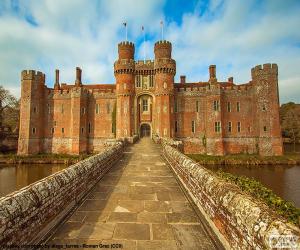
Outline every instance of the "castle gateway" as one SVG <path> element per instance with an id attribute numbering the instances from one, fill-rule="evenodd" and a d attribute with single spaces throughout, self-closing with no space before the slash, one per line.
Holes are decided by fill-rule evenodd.
<path id="1" fill-rule="evenodd" d="M 118 59 L 114 64 L 115 84 L 92 84 L 84 85 L 81 81 L 81 69 L 76 67 L 76 79 L 74 84 L 59 83 L 59 71 L 56 69 L 56 78 L 54 88 L 48 88 L 45 84 L 45 77 L 43 73 L 30 70 L 21 72 L 21 106 L 18 154 L 55 153 L 65 153 L 76 154 L 101 151 L 113 138 L 131 140 L 136 135 L 140 136 L 177 138 L 182 141 L 185 153 L 205 153 L 213 155 L 219 155 L 241 153 L 258 153 L 262 155 L 282 155 L 282 142 L 279 118 L 278 69 L 276 64 L 267 64 L 256 66 L 251 70 L 252 80 L 244 84 L 236 85 L 231 77 L 225 82 L 218 82 L 216 76 L 216 68 L 214 64 L 209 67 L 209 78 L 207 82 L 186 82 L 185 76 L 180 76 L 180 83 L 174 83 L 174 78 L 176 71 L 176 63 L 171 55 L 172 47 L 169 41 L 159 41 L 154 45 L 155 60 L 135 61 L 134 56 L 135 48 L 132 42 L 121 42 L 118 46 Z"/>

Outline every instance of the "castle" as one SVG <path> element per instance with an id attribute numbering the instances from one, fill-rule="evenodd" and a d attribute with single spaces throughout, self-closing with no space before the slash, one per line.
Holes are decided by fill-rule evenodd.
<path id="1" fill-rule="evenodd" d="M 74 84 L 59 83 L 59 70 L 56 71 L 54 88 L 50 88 L 45 85 L 45 74 L 31 70 L 21 72 L 21 103 L 18 154 L 23 155 L 41 153 L 64 153 L 75 154 L 95 152 L 100 151 L 115 138 L 130 141 L 137 136 L 144 136 L 174 138 L 182 141 L 184 153 L 205 153 L 213 155 L 220 155 L 242 153 L 257 153 L 263 155 L 281 155 L 283 150 L 279 116 L 278 70 L 277 64 L 267 64 L 257 66 L 251 69 L 252 80 L 247 83 L 237 85 L 231 76 L 226 82 L 218 82 L 216 76 L 216 65 L 209 66 L 209 78 L 207 82 L 186 82 L 186 77 L 181 75 L 179 84 L 174 82 L 174 77 L 176 73 L 176 61 L 171 57 L 172 45 L 167 41 L 157 41 L 154 47 L 155 60 L 134 61 L 135 47 L 133 43 L 125 41 L 118 44 L 118 58 L 114 64 L 115 84 L 104 84 L 84 85 L 81 80 L 82 69 L 76 67 L 76 79 Z"/>

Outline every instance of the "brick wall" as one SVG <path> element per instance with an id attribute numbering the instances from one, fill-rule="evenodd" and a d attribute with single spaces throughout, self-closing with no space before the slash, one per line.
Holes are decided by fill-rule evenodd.
<path id="1" fill-rule="evenodd" d="M 218 177 L 212 172 L 199 165 L 178 151 L 167 142 L 163 140 L 163 152 L 165 157 L 170 163 L 170 165 L 184 187 L 210 225 L 226 248 L 237 249 L 270 249 L 269 240 L 270 236 L 275 235 L 289 235 L 300 236 L 300 229 L 288 223 L 273 212 L 265 205 L 259 201 L 242 192 L 237 186 L 226 182 Z M 298 237 L 298 245 L 300 243 Z"/>
<path id="2" fill-rule="evenodd" d="M 93 156 L 39 181 L 11 194 L 0 199 L 0 246 L 16 244 L 35 244 L 39 242 L 51 228 L 58 224 L 67 213 L 78 204 L 80 200 L 99 180 L 122 156 L 123 147 L 122 143 L 118 143 L 97 155 Z"/>

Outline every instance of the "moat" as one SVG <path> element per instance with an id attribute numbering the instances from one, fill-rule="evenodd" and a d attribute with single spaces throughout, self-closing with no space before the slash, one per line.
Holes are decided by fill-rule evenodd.
<path id="1" fill-rule="evenodd" d="M 20 189 L 43 178 L 61 170 L 67 167 L 67 165 L 61 164 L 24 164 L 20 165 L 14 164 L 0 164 L 0 197 L 4 196 L 10 193 Z"/>
<path id="2" fill-rule="evenodd" d="M 226 172 L 239 176 L 243 175 L 244 176 L 255 179 L 259 181 L 265 186 L 274 191 L 274 193 L 288 201 L 292 201 L 296 207 L 300 207 L 300 185 L 299 181 L 300 177 L 300 165 L 274 165 L 254 166 L 232 165 L 208 165 L 206 167 L 214 171 L 221 169 Z"/>
<path id="3" fill-rule="evenodd" d="M 300 166 L 281 165 L 279 166 L 260 166 L 262 167 L 255 166 L 251 167 L 231 165 L 223 166 L 212 166 L 207 167 L 213 170 L 222 169 L 223 171 L 231 173 L 235 175 L 243 175 L 248 177 L 252 177 L 260 182 L 267 187 L 271 189 L 279 196 L 289 201 L 293 201 L 296 206 L 300 208 L 300 186 L 299 182 L 300 176 Z M 59 164 L 25 164 L 21 165 L 7 164 L 5 165 L 0 165 L 0 197 L 4 196 L 23 187 L 28 185 L 67 167 L 67 165 Z"/>

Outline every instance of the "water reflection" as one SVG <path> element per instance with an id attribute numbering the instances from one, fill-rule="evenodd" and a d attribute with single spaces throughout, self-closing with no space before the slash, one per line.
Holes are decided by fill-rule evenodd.
<path id="1" fill-rule="evenodd" d="M 4 196 L 14 191 L 26 186 L 43 178 L 61 170 L 67 167 L 67 165 L 59 164 L 24 164 L 20 165 L 12 164 L 0 164 L 0 197 Z"/>
<path id="2" fill-rule="evenodd" d="M 286 200 L 291 201 L 298 207 L 300 207 L 300 166 L 283 165 L 273 166 L 275 165 L 265 166 L 243 166 L 227 165 L 225 166 L 216 165 L 212 166 L 206 166 L 210 169 L 214 170 L 221 169 L 226 172 L 239 176 L 243 175 L 248 177 L 252 177 L 262 183 L 267 187 L 271 189 L 279 196 Z"/>

